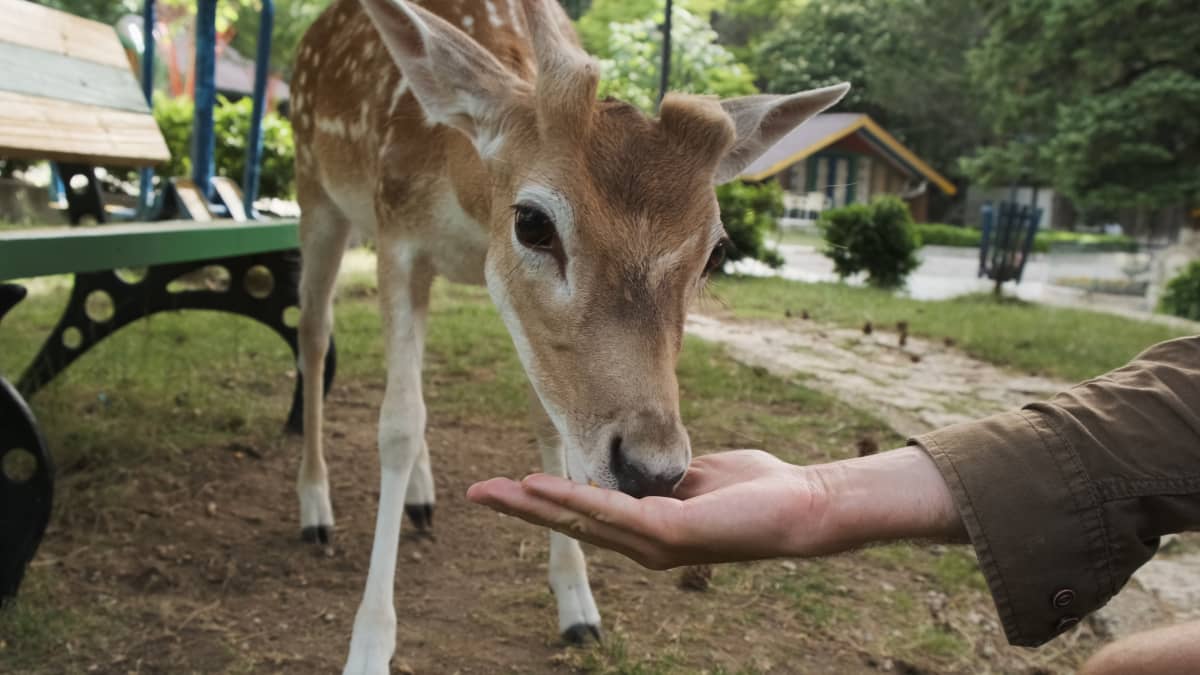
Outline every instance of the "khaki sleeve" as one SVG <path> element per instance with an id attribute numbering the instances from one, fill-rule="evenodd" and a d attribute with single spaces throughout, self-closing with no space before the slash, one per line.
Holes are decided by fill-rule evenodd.
<path id="1" fill-rule="evenodd" d="M 1162 343 L 1147 350 L 1128 365 L 1020 410 L 953 426 L 910 440 L 930 453 L 950 489 L 978 557 L 1010 643 L 1036 647 L 1075 625 L 1080 618 L 1104 605 L 1156 551 L 1160 535 L 1200 527 L 1200 335 Z"/>

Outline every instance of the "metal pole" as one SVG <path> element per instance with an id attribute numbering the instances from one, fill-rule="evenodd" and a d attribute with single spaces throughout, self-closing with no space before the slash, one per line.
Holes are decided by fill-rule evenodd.
<path id="1" fill-rule="evenodd" d="M 258 195 L 262 146 L 262 121 L 264 113 L 266 92 L 269 76 L 269 68 L 274 12 L 273 0 L 262 0 L 262 7 L 257 48 L 255 81 L 253 96 L 253 107 L 243 179 L 243 189 L 246 213 L 251 218 L 258 218 L 253 205 Z"/>
<path id="2" fill-rule="evenodd" d="M 669 87 L 670 77 L 671 57 L 672 9 L 672 0 L 666 0 L 664 20 L 662 27 L 663 36 L 661 60 L 660 87 L 658 98 L 658 102 L 660 105 Z"/>
<path id="3" fill-rule="evenodd" d="M 154 31 L 156 21 L 155 0 L 144 0 L 143 9 L 143 49 L 141 67 L 142 90 L 148 105 L 153 111 L 153 98 L 156 46 Z M 140 169 L 139 178 L 138 218 L 143 219 L 150 205 L 150 196 L 154 171 L 151 166 Z"/>
<path id="4" fill-rule="evenodd" d="M 198 0 L 195 35 L 194 117 L 192 159 L 192 179 L 201 195 L 211 201 L 211 178 L 214 172 L 214 131 L 213 110 L 216 96 L 215 85 L 216 18 L 217 0 Z"/>

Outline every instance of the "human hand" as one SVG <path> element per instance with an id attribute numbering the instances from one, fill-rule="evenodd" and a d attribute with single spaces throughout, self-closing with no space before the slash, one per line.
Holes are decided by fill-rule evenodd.
<path id="1" fill-rule="evenodd" d="M 673 497 L 633 498 L 622 493 L 543 474 L 530 475 L 521 482 L 498 478 L 475 484 L 467 492 L 468 499 L 593 544 L 616 550 L 645 566 L 659 570 L 684 565 L 789 556 L 826 555 L 871 541 L 909 537 L 953 537 L 961 528 L 947 490 L 931 460 L 918 448 L 906 448 L 870 457 L 809 467 L 790 465 L 762 451 L 742 450 L 696 457 Z"/>
<path id="2" fill-rule="evenodd" d="M 824 486 L 802 467 L 787 464 L 762 451 L 742 450 L 696 457 L 672 498 L 650 497 L 639 500 L 615 491 L 580 484 L 554 476 L 535 474 L 518 483 L 505 479 L 495 479 L 471 486 L 468 499 L 594 544 L 619 551 L 647 567 L 662 569 L 682 565 L 752 559 L 786 555 L 800 543 L 791 541 L 806 530 L 797 518 L 820 523 L 827 503 Z"/>

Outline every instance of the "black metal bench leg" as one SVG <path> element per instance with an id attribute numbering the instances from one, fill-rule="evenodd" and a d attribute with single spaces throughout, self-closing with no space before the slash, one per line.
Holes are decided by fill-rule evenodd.
<path id="1" fill-rule="evenodd" d="M 289 346 L 298 363 L 298 331 L 285 318 L 285 313 L 298 307 L 299 256 L 295 250 L 148 267 L 142 279 L 133 282 L 125 281 L 114 270 L 76 275 L 70 298 L 58 323 L 18 382 L 18 390 L 29 398 L 74 361 L 111 334 L 134 321 L 159 312 L 198 309 L 228 312 L 251 318 L 275 331 Z M 221 268 L 228 277 L 227 287 L 177 290 L 171 284 L 199 273 L 204 280 L 203 268 Z M 285 428 L 296 433 L 302 430 L 302 376 L 298 375 L 292 405 Z M 332 338 L 326 359 L 324 390 L 329 391 L 336 371 L 336 352 Z M 110 307 L 109 313 L 97 313 L 96 305 Z"/>
<path id="2" fill-rule="evenodd" d="M 0 377 L 0 607 L 16 595 L 28 564 L 36 552 L 48 523 L 52 507 L 54 468 L 36 421 L 24 399 L 6 379 Z M 0 284 L 0 318 L 25 296 L 24 287 Z"/>

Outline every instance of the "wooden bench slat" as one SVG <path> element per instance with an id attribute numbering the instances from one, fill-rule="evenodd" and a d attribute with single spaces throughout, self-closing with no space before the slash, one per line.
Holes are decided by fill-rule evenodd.
<path id="1" fill-rule="evenodd" d="M 80 104 L 0 91 L 0 157 L 59 160 L 92 164 L 99 163 L 127 166 L 144 166 L 169 161 L 170 153 L 154 119 L 151 115 Z"/>
<path id="2" fill-rule="evenodd" d="M 246 223 L 197 223 L 185 221 L 108 225 L 91 227 L 18 229 L 0 232 L 0 280 L 96 271 L 200 260 L 297 248 L 299 244 L 297 220 L 277 220 Z"/>
<path id="3" fill-rule="evenodd" d="M 0 0 L 0 40 L 110 66 L 129 69 L 130 63 L 113 27 L 22 0 Z"/>
<path id="4" fill-rule="evenodd" d="M 60 54 L 47 52 L 26 46 L 0 42 L 0 90 L 50 99 L 112 108 L 149 115 L 150 111 L 137 79 L 127 65 L 115 67 Z"/>

